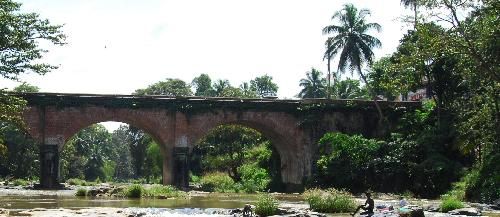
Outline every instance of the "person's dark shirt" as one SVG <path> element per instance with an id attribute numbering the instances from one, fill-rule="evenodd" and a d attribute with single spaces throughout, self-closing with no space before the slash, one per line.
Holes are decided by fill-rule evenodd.
<path id="1" fill-rule="evenodd" d="M 367 198 L 366 202 L 365 203 L 365 207 L 368 203 L 368 207 L 366 207 L 366 210 L 370 212 L 373 212 L 374 208 L 374 200 L 370 198 Z"/>

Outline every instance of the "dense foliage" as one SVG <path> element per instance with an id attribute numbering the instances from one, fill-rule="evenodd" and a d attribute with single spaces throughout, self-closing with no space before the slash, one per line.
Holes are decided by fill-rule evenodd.
<path id="1" fill-rule="evenodd" d="M 404 98 L 408 93 L 423 89 L 436 105 L 428 121 L 420 125 L 402 125 L 409 131 L 407 140 L 414 141 L 428 153 L 425 160 L 429 165 L 423 165 L 418 172 L 431 172 L 418 179 L 425 180 L 427 176 L 438 172 L 433 165 L 440 161 L 442 166 L 460 162 L 469 168 L 467 173 L 474 174 L 466 180 L 465 199 L 486 202 L 490 202 L 500 197 L 499 186 L 500 175 L 498 168 L 499 162 L 500 114 L 500 89 L 499 62 L 500 57 L 498 39 L 500 22 L 498 19 L 499 5 L 498 1 L 462 1 L 423 0 L 409 2 L 405 5 L 413 5 L 416 11 L 417 6 L 434 13 L 421 19 L 415 18 L 415 28 L 405 35 L 395 53 L 375 63 L 370 76 L 370 83 L 379 94 L 384 94 L 389 98 L 400 95 Z M 418 133 L 417 129 L 424 129 L 424 133 Z M 443 180 L 439 183 L 444 183 L 451 180 Z M 444 157 L 452 161 L 445 161 Z"/>
<path id="2" fill-rule="evenodd" d="M 51 25 L 49 21 L 45 19 L 41 19 L 37 13 L 20 13 L 21 4 L 8 0 L 4 0 L 0 2 L 0 76 L 6 78 L 16 80 L 21 73 L 32 72 L 42 75 L 58 67 L 40 62 L 39 61 L 47 51 L 39 46 L 39 43 L 43 41 L 56 45 L 60 45 L 64 44 L 65 36 L 62 32 L 60 25 Z"/>
<path id="3" fill-rule="evenodd" d="M 423 109 L 407 113 L 400 124 L 400 129 L 385 140 L 367 139 L 359 135 L 348 135 L 340 133 L 327 133 L 320 141 L 319 152 L 320 156 L 316 163 L 318 170 L 317 185 L 348 189 L 354 192 L 360 192 L 370 189 L 383 192 L 403 192 L 409 190 L 417 195 L 425 197 L 435 197 L 447 191 L 450 187 L 452 182 L 459 178 L 462 166 L 459 153 L 451 151 L 444 146 L 451 138 L 442 134 L 446 133 L 438 126 L 433 124 L 435 116 L 433 103 L 427 103 Z"/>
<path id="4" fill-rule="evenodd" d="M 260 133 L 255 130 L 239 125 L 223 125 L 216 128 L 200 141 L 198 145 L 193 151 L 192 170 L 195 175 L 203 175 L 203 173 L 210 173 L 203 176 L 201 181 L 202 187 L 207 186 L 214 191 L 238 191 L 255 192 L 267 190 L 272 178 L 278 182 L 280 173 L 276 171 L 276 161 L 271 161 L 271 157 L 273 153 L 271 143 L 263 138 Z M 210 187 L 213 185 L 225 185 L 219 188 Z M 209 172 L 223 172 L 226 174 L 214 173 Z M 230 182 L 227 178 L 231 179 Z"/>
<path id="5" fill-rule="evenodd" d="M 20 12 L 21 4 L 8 0 L 4 0 L 0 2 L 0 78 L 5 78 L 13 80 L 18 80 L 19 75 L 30 72 L 42 75 L 57 67 L 39 61 L 47 51 L 38 46 L 40 42 L 47 42 L 50 44 L 60 45 L 64 44 L 65 36 L 61 30 L 61 26 L 57 25 L 51 25 L 49 21 L 45 19 L 41 19 L 39 15 L 35 13 L 24 13 Z M 22 131 L 14 128 L 24 126 L 20 117 L 26 103 L 25 101 L 17 97 L 6 94 L 5 89 L 0 87 L 0 175 L 13 175 L 17 177 L 26 177 L 35 176 L 33 169 L 33 163 L 21 162 L 18 160 L 26 161 L 37 154 L 35 148 L 30 146 L 29 142 Z M 24 92 L 36 92 L 38 89 L 23 89 L 23 87 L 31 88 L 32 86 L 22 84 L 19 88 L 13 91 Z M 17 142 L 21 143 L 18 147 L 14 144 Z M 22 174 L 19 168 L 24 171 Z"/>

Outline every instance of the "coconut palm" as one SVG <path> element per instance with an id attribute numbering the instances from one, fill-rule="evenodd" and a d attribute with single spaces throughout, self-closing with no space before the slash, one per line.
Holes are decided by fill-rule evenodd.
<path id="1" fill-rule="evenodd" d="M 223 91 L 231 87 L 230 83 L 226 78 L 225 80 L 219 79 L 212 85 L 215 93 L 215 96 L 219 97 L 223 96 Z"/>
<path id="2" fill-rule="evenodd" d="M 324 27 L 323 34 L 333 34 L 333 36 L 329 37 L 325 44 L 327 47 L 325 54 L 331 55 L 332 57 L 340 53 L 338 69 L 341 73 L 345 72 L 347 67 L 350 69 L 351 73 L 356 70 L 367 86 L 370 91 L 365 74 L 362 71 L 362 65 L 366 63 L 372 65 L 374 53 L 371 49 L 381 47 L 381 42 L 376 38 L 366 33 L 372 29 L 380 32 L 381 26 L 376 23 L 368 23 L 365 18 L 370 15 L 370 11 L 366 9 L 358 10 L 353 4 L 345 4 L 342 10 L 338 11 L 332 16 L 332 20 L 338 21 L 338 25 L 335 24 Z M 374 96 L 373 96 L 381 122 L 383 119 L 383 115 L 379 106 Z"/>
<path id="3" fill-rule="evenodd" d="M 336 94 L 339 99 L 361 99 L 365 98 L 365 94 L 363 90 L 360 86 L 359 80 L 353 80 L 348 78 L 348 79 L 337 82 L 334 86 L 335 86 Z"/>
<path id="4" fill-rule="evenodd" d="M 322 73 L 316 69 L 312 68 L 310 72 L 306 72 L 306 78 L 301 79 L 299 85 L 303 88 L 298 95 L 299 97 L 304 98 L 322 98 L 326 96 L 325 80 L 326 79 L 322 78 Z"/>

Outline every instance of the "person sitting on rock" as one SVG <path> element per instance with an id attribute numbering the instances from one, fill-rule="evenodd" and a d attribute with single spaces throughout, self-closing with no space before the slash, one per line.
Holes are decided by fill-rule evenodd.
<path id="1" fill-rule="evenodd" d="M 371 193 L 367 192 L 365 194 L 367 198 L 364 205 L 362 205 L 358 206 L 354 213 L 350 214 L 353 216 L 361 209 L 365 210 L 363 211 L 365 212 L 361 212 L 360 215 L 369 215 L 375 213 L 373 212 L 374 208 L 374 201 L 371 197 Z"/>
<path id="2" fill-rule="evenodd" d="M 252 208 L 250 204 L 246 204 L 244 207 L 243 212 L 243 217 L 249 217 L 253 216 Z"/>

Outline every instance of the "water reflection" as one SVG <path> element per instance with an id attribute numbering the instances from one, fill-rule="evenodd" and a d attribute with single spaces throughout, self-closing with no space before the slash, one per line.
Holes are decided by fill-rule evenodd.
<path id="1" fill-rule="evenodd" d="M 19 195 L 10 195 L 0 196 L 0 207 L 11 209 L 24 209 L 43 208 L 47 209 L 66 208 L 73 209 L 91 207 L 112 207 L 119 208 L 134 207 L 173 208 L 173 209 L 180 208 L 223 208 L 227 209 L 243 207 L 245 204 L 255 202 L 258 195 L 232 194 L 210 194 L 208 195 L 197 195 L 187 198 L 165 199 L 143 199 L 114 198 L 104 197 L 99 198 L 87 197 L 78 197 L 67 195 L 29 195 L 25 196 Z M 303 204 L 298 195 L 278 195 L 275 197 L 284 203 L 293 204 Z"/>

